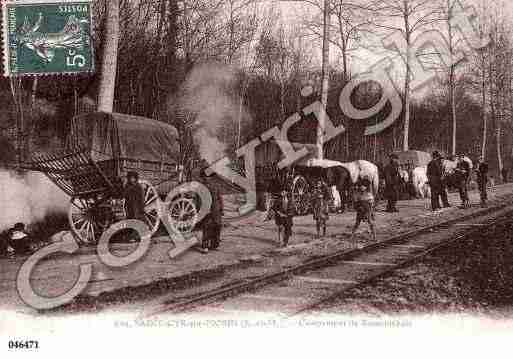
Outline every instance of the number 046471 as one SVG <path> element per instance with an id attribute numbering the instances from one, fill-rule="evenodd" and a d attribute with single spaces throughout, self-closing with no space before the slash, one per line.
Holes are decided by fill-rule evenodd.
<path id="1" fill-rule="evenodd" d="M 9 340 L 8 344 L 8 348 L 14 350 L 40 349 L 39 348 L 39 342 L 35 340 Z"/>

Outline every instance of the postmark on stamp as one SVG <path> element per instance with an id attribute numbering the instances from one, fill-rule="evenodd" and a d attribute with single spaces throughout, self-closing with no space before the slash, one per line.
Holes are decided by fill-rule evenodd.
<path id="1" fill-rule="evenodd" d="M 91 40 L 92 22 L 91 0 L 3 0 L 2 5 L 3 23 L 2 21 L 4 72 L 5 76 L 42 75 L 90 72 L 94 71 L 94 51 Z"/>

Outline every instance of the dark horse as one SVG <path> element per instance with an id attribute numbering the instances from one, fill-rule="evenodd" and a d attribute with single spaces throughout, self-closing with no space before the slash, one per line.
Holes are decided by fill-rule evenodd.
<path id="1" fill-rule="evenodd" d="M 336 186 L 341 198 L 341 211 L 345 211 L 345 204 L 351 202 L 353 185 L 357 184 L 360 179 L 366 177 L 371 181 L 372 187 L 371 188 L 377 203 L 377 198 L 379 187 L 379 172 L 378 167 L 370 162 L 362 160 L 358 160 L 349 163 L 345 163 L 338 166 L 329 167 L 325 169 L 325 175 L 328 185 L 332 186 Z"/>
<path id="2" fill-rule="evenodd" d="M 465 176 L 457 167 L 457 162 L 455 161 L 444 160 L 443 163 L 444 173 L 443 178 L 445 186 L 449 189 L 460 190 L 461 186 L 463 186 L 465 181 L 469 180 L 471 176 Z"/>

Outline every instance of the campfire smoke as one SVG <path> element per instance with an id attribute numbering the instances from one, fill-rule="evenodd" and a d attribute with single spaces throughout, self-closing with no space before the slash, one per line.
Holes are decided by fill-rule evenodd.
<path id="1" fill-rule="evenodd" d="M 234 90 L 237 84 L 236 71 L 232 68 L 225 65 L 209 63 L 196 66 L 188 76 L 182 88 L 180 101 L 180 105 L 183 110 L 193 115 L 195 119 L 195 140 L 198 144 L 201 157 L 211 163 L 224 156 L 231 145 L 236 146 L 237 131 L 239 119 L 243 123 L 248 123 L 249 115 Z"/>
<path id="2" fill-rule="evenodd" d="M 11 227 L 17 222 L 22 222 L 29 226 L 44 219 L 47 215 L 64 213 L 67 211 L 69 200 L 65 193 L 62 191 L 41 173 L 33 172 L 29 172 L 23 175 L 18 175 L 13 172 L 5 170 L 0 170 L 0 200 L 2 204 L 2 210 L 0 213 L 0 232 Z"/>

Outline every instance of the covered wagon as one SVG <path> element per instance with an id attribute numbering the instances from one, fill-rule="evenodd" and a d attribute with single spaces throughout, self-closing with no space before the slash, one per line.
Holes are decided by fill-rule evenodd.
<path id="1" fill-rule="evenodd" d="M 426 166 L 431 160 L 431 155 L 427 152 L 415 150 L 409 150 L 407 151 L 395 152 L 399 160 L 399 164 L 401 168 L 407 171 L 411 171 L 417 167 L 422 167 Z"/>
<path id="2" fill-rule="evenodd" d="M 145 210 L 145 219 L 152 233 L 156 232 L 160 224 L 159 207 L 168 194 L 180 181 L 179 161 L 180 149 L 177 129 L 166 123 L 146 118 L 121 114 L 96 112 L 72 118 L 69 123 L 64 150 L 57 153 L 47 153 L 34 156 L 32 168 L 44 173 L 59 187 L 70 196 L 69 221 L 72 232 L 81 243 L 96 243 L 104 231 L 112 224 L 126 217 L 122 195 L 123 181 L 128 171 L 137 171 L 144 190 Z M 166 199 L 166 212 L 179 230 L 190 230 L 194 223 L 200 204 L 196 199 L 181 194 L 178 198 Z"/>

